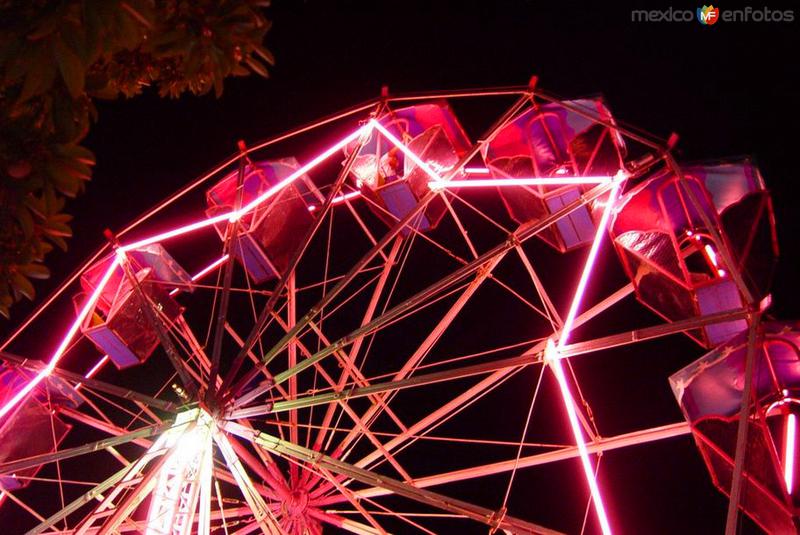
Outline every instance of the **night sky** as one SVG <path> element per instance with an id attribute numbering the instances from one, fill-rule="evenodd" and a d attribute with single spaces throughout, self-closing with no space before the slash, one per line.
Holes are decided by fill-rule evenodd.
<path id="1" fill-rule="evenodd" d="M 696 23 L 632 23 L 630 10 L 644 7 L 605 2 L 589 7 L 569 7 L 557 2 L 309 2 L 277 1 L 268 11 L 274 24 L 265 43 L 278 59 L 269 79 L 249 78 L 227 80 L 221 100 L 210 96 L 163 100 L 148 92 L 132 100 L 98 104 L 99 118 L 85 143 L 98 155 L 95 174 L 84 195 L 67 205 L 75 217 L 69 253 L 54 253 L 48 260 L 55 277 L 36 286 L 42 297 L 103 242 L 102 228 L 120 229 L 138 214 L 233 153 L 239 138 L 250 144 L 377 95 L 385 83 L 394 93 L 472 87 L 521 85 L 537 74 L 540 87 L 566 98 L 602 93 L 616 118 L 665 138 L 674 131 L 681 137 L 675 153 L 682 161 L 752 154 L 773 194 L 781 256 L 774 284 L 772 315 L 780 320 L 800 318 L 800 284 L 796 278 L 800 232 L 795 183 L 800 100 L 797 52 L 800 48 L 799 21 L 791 23 L 719 23 L 709 28 Z M 714 488 L 691 439 L 685 437 L 628 449 L 604 459 L 604 480 L 611 516 L 620 533 L 719 533 L 724 525 L 726 501 Z M 681 416 L 667 383 L 667 376 L 704 353 L 685 338 L 672 337 L 629 350 L 596 354 L 575 363 L 587 395 L 607 435 L 678 421 Z M 510 508 L 512 514 L 548 525 L 564 514 L 546 493 L 560 494 L 567 485 L 585 485 L 576 460 L 573 481 L 566 481 L 554 472 L 550 480 L 518 484 Z M 25 303 L 14 308 L 12 321 L 0 326 L 6 332 L 32 308 Z M 35 347 L 29 336 L 12 349 L 19 354 Z M 534 376 L 529 373 L 512 384 L 523 391 Z M 544 258 L 546 272 L 560 265 L 552 254 Z M 475 414 L 475 426 L 493 418 L 492 414 Z M 624 310 L 634 315 L 643 309 L 635 304 Z M 746 520 L 743 532 L 758 532 Z M 665 1 L 647 8 L 669 8 Z"/>

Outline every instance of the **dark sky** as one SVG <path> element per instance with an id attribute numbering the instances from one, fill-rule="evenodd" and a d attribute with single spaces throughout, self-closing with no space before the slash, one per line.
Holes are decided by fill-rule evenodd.
<path id="1" fill-rule="evenodd" d="M 70 252 L 51 258 L 54 273 L 67 273 L 103 241 L 102 228 L 119 228 L 149 206 L 234 152 L 237 139 L 253 142 L 377 95 L 383 83 L 396 92 L 523 84 L 535 73 L 541 87 L 568 98 L 602 92 L 617 118 L 664 137 L 679 133 L 678 158 L 699 159 L 748 154 L 754 156 L 773 194 L 782 255 L 774 287 L 774 314 L 779 318 L 798 318 L 800 290 L 797 275 L 800 218 L 797 214 L 796 161 L 800 68 L 795 56 L 800 48 L 799 23 L 720 23 L 708 28 L 696 23 L 631 23 L 631 7 L 609 2 L 580 7 L 526 1 L 442 2 L 339 2 L 276 2 L 269 12 L 274 24 L 266 43 L 278 60 L 269 80 L 253 77 L 228 81 L 222 99 L 211 96 L 161 100 L 149 93 L 132 100 L 99 104 L 99 119 L 85 143 L 97 154 L 98 166 L 85 195 L 68 205 L 75 218 Z M 616 522 L 624 533 L 719 533 L 724 522 L 725 500 L 715 491 L 690 440 L 684 438 L 653 446 L 628 458 L 611 460 L 616 480 L 609 481 Z M 656 360 L 659 349 L 695 352 L 666 363 L 631 361 L 629 369 L 663 370 L 663 382 L 678 362 L 688 363 L 700 353 L 687 342 L 653 346 Z M 678 413 L 674 407 L 671 413 L 652 415 L 652 425 L 674 421 Z M 528 495 L 530 519 L 537 520 L 536 495 Z M 628 423 L 651 417 L 631 409 L 634 416 L 619 416 Z M 12 323 L 20 321 L 28 306 L 18 306 Z M 613 404 L 625 398 L 622 383 Z M 668 9 L 667 1 L 646 7 Z M 43 295 L 55 280 L 39 286 Z M 633 373 L 625 381 L 638 381 Z"/>

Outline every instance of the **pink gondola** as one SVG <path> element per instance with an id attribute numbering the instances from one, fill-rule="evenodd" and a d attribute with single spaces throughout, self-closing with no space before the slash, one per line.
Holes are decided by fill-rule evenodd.
<path id="1" fill-rule="evenodd" d="M 621 169 L 625 148 L 622 138 L 609 126 L 614 120 L 601 98 L 595 98 L 539 105 L 522 113 L 497 132 L 483 148 L 483 158 L 492 175 L 498 178 L 549 178 L 591 176 L 614 176 Z M 539 221 L 578 199 L 587 187 L 574 185 L 562 186 L 541 185 L 499 189 L 510 216 L 520 225 Z M 595 224 L 589 207 L 582 207 L 562 218 L 539 234 L 547 243 L 562 252 L 591 243 L 595 234 Z"/>
<path id="2" fill-rule="evenodd" d="M 797 427 L 800 422 L 800 323 L 766 322 L 761 325 L 763 334 L 756 347 L 752 393 L 753 411 L 750 418 L 740 507 L 768 533 L 795 533 L 800 525 L 800 467 L 797 462 L 798 444 Z M 694 438 L 715 485 L 724 494 L 730 493 L 734 465 L 736 438 L 744 384 L 747 336 L 745 331 L 673 375 L 670 380 L 675 395 L 687 420 L 691 425 Z"/>
<path id="3" fill-rule="evenodd" d="M 152 303 L 147 305 L 143 303 L 122 268 L 116 268 L 100 295 L 93 313 L 88 315 L 81 326 L 81 331 L 121 369 L 145 362 L 155 350 L 159 343 L 158 333 L 147 317 L 144 306 L 152 306 L 157 318 L 168 326 L 184 311 L 170 295 L 170 289 L 192 290 L 191 276 L 158 244 L 152 244 L 140 249 L 129 251 L 127 255 L 130 269 L 135 275 L 142 291 Z M 95 289 L 108 268 L 112 259 L 110 255 L 89 268 L 81 278 L 82 292 L 73 298 L 78 310 L 88 294 Z"/>
<path id="4" fill-rule="evenodd" d="M 373 131 L 356 156 L 351 169 L 351 174 L 357 186 L 370 201 L 370 207 L 375 214 L 391 226 L 408 214 L 430 190 L 428 184 L 432 178 L 408 156 L 378 131 Z M 444 101 L 412 106 L 389 111 L 378 119 L 379 123 L 440 176 L 445 177 L 468 151 L 471 143 L 451 108 Z M 411 226 L 421 231 L 433 229 L 439 224 L 447 209 L 442 198 L 436 198 L 428 204 L 416 220 L 412 221 Z M 344 152 L 349 155 L 357 148 L 357 143 L 352 143 Z M 405 229 L 407 235 L 410 229 Z"/>
<path id="5" fill-rule="evenodd" d="M 667 319 L 672 321 L 743 308 L 743 300 L 704 224 L 700 214 L 681 185 L 677 176 L 665 169 L 637 186 L 624 196 L 610 226 L 616 249 L 642 303 Z M 758 169 L 747 160 L 699 166 L 686 166 L 683 171 L 700 208 L 726 243 L 750 291 L 759 299 L 767 294 L 777 256 L 777 244 L 771 201 Z M 743 319 L 709 325 L 691 332 L 692 337 L 706 347 L 713 347 L 743 330 L 747 324 Z"/>
<path id="6" fill-rule="evenodd" d="M 243 265 L 253 282 L 260 283 L 279 277 L 286 269 L 293 255 L 301 245 L 306 233 L 313 223 L 314 217 L 309 208 L 319 203 L 322 197 L 308 175 L 303 175 L 239 219 L 238 232 L 232 248 L 232 254 Z M 257 162 L 247 168 L 243 180 L 241 206 L 245 206 L 267 192 L 274 186 L 297 171 L 299 164 L 295 158 L 285 158 L 280 160 Z M 207 192 L 207 215 L 212 216 L 233 211 L 235 207 L 238 171 L 228 175 Z M 224 239 L 227 223 L 222 221 L 215 226 L 220 238 Z"/>
<path id="7" fill-rule="evenodd" d="M 57 416 L 55 408 L 59 406 L 76 407 L 82 403 L 82 399 L 68 383 L 54 376 L 50 376 L 33 390 L 33 393 L 0 420 L 0 464 L 7 462 L 56 451 L 63 440 L 72 427 Z M 31 380 L 35 373 L 29 370 L 0 364 L 0 403 L 4 404 L 10 399 Z M 0 476 L 0 490 L 13 491 L 27 487 L 40 470 L 41 465 L 13 473 Z"/>

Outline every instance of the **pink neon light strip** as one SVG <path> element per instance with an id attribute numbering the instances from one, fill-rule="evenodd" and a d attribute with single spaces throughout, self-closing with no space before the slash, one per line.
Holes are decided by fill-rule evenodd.
<path id="1" fill-rule="evenodd" d="M 784 478 L 788 493 L 792 495 L 793 489 L 794 465 L 796 451 L 796 430 L 797 424 L 795 414 L 789 412 L 786 424 L 786 435 L 784 443 Z"/>
<path id="2" fill-rule="evenodd" d="M 713 248 L 710 244 L 706 244 L 704 247 L 707 255 L 717 272 L 720 277 L 724 277 L 726 273 L 725 270 L 720 268 L 718 264 L 718 259 L 716 253 Z"/>
<path id="3" fill-rule="evenodd" d="M 479 174 L 483 175 L 491 173 L 490 172 L 490 170 L 486 168 L 482 167 L 465 167 L 464 172 L 468 174 Z"/>
<path id="4" fill-rule="evenodd" d="M 84 376 L 85 378 L 89 379 L 95 375 L 109 360 L 109 355 L 106 354 L 98 360 L 95 364 Z M 74 389 L 77 391 L 82 387 L 83 383 L 77 383 Z"/>
<path id="5" fill-rule="evenodd" d="M 581 428 L 575 407 L 575 402 L 570 390 L 563 368 L 559 351 L 565 346 L 570 334 L 588 283 L 589 278 L 594 266 L 616 196 L 621 182 L 617 182 L 613 187 L 599 224 L 567 316 L 565 320 L 557 346 L 550 340 L 548 344 L 547 360 L 556 377 L 579 453 L 584 472 L 592 497 L 597 516 L 603 535 L 608 535 L 612 533 L 603 501 L 597 482 Z"/>
<path id="6" fill-rule="evenodd" d="M 264 202 L 286 186 L 296 180 L 331 155 L 369 130 L 369 126 L 365 126 L 358 129 L 307 163 L 239 210 L 222 214 L 186 225 L 120 247 L 121 251 L 128 251 L 140 248 L 153 243 L 162 242 L 168 239 L 210 226 L 219 222 L 241 218 L 245 214 Z"/>
<path id="7" fill-rule="evenodd" d="M 45 368 L 40 371 L 34 378 L 0 409 L 0 418 L 4 417 L 11 409 L 31 392 L 45 377 L 49 376 L 62 356 L 71 340 L 80 328 L 80 326 L 94 306 L 100 294 L 118 265 L 119 260 L 116 256 L 109 267 L 72 324 Z"/>
<path id="8" fill-rule="evenodd" d="M 85 374 L 85 378 L 89 378 L 93 377 L 108 360 L 110 356 L 105 355 Z"/>
<path id="9" fill-rule="evenodd" d="M 192 282 L 199 280 L 217 268 L 229 259 L 229 255 L 227 253 L 221 257 L 210 264 L 206 267 L 201 270 L 191 277 Z"/>
<path id="10" fill-rule="evenodd" d="M 238 212 L 239 216 L 246 213 L 262 203 L 279 191 L 306 173 L 314 167 L 348 144 L 362 136 L 367 134 L 371 129 L 370 125 L 365 125 L 352 133 L 301 167 L 258 197 L 243 207 Z"/>
<path id="11" fill-rule="evenodd" d="M 440 182 L 446 182 L 423 161 L 412 151 L 406 147 L 403 143 L 392 134 L 375 119 L 371 119 L 368 124 L 376 129 L 399 149 L 435 181 Z"/>
<path id="12" fill-rule="evenodd" d="M 213 225 L 216 223 L 229 220 L 235 212 L 231 212 L 218 215 L 214 217 L 205 219 L 173 229 L 127 245 L 121 246 L 119 250 L 126 252 L 132 250 L 138 249 L 147 245 L 159 242 Z"/>
<path id="13" fill-rule="evenodd" d="M 239 218 L 243 215 L 268 199 L 278 191 L 298 178 L 325 159 L 360 136 L 369 133 L 372 128 L 369 124 L 361 127 L 316 157 L 247 205 L 236 211 L 205 219 L 122 246 L 117 250 L 118 254 L 99 283 L 68 331 L 57 349 L 53 354 L 47 366 L 43 369 L 24 387 L 0 409 L 0 419 L 4 416 L 25 397 L 47 376 L 51 373 L 60 359 L 69 343 L 92 308 L 110 278 L 112 273 L 119 263 L 120 255 L 124 256 L 125 252 L 159 242 L 233 218 Z"/>
<path id="14" fill-rule="evenodd" d="M 359 197 L 361 196 L 361 193 L 357 191 L 354 191 L 349 193 L 337 196 L 332 199 L 332 204 L 339 204 L 349 199 Z M 307 208 L 311 213 L 320 207 L 316 205 L 311 205 Z"/>
<path id="15" fill-rule="evenodd" d="M 191 277 L 191 281 L 196 281 L 213 271 L 227 261 L 230 255 L 226 254 L 221 257 L 210 264 Z M 181 288 L 175 288 L 169 292 L 169 296 L 173 296 L 180 292 Z"/>
<path id="16" fill-rule="evenodd" d="M 572 301 L 568 314 L 566 318 L 558 341 L 557 348 L 560 351 L 566 344 L 571 333 L 575 319 L 584 296 L 587 285 L 599 251 L 605 232 L 621 183 L 617 182 L 612 188 L 600 221 L 597 227 L 595 236 L 588 254 L 587 259 Z"/>
<path id="17" fill-rule="evenodd" d="M 545 177 L 519 178 L 497 178 L 475 179 L 443 181 L 432 181 L 427 184 L 432 189 L 475 187 L 486 187 L 501 186 L 505 187 L 514 186 L 550 186 L 567 185 L 598 184 L 609 183 L 614 177 L 602 176 L 588 176 L 584 177 L 557 177 L 549 178 Z"/>
<path id="18" fill-rule="evenodd" d="M 603 534 L 608 535 L 612 534 L 600 491 L 595 477 L 594 471 L 580 426 L 575 408 L 575 402 L 570 391 L 560 358 L 556 357 L 548 362 L 557 380 L 573 434 L 577 445 L 586 479 L 589 486 L 596 512 Z"/>

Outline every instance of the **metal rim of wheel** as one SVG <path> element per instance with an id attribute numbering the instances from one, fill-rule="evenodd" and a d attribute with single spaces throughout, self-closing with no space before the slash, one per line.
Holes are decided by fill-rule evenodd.
<path id="1" fill-rule="evenodd" d="M 4 489 L 2 506 L 16 508 L 34 533 L 106 533 L 136 531 L 151 533 L 319 533 L 330 527 L 357 533 L 436 532 L 465 529 L 469 522 L 512 533 L 556 533 L 560 529 L 611 532 L 596 478 L 602 478 L 601 452 L 690 433 L 684 422 L 608 437 L 601 433 L 571 368 L 570 357 L 750 316 L 746 308 L 573 343 L 568 335 L 634 292 L 630 283 L 586 305 L 580 302 L 598 252 L 620 189 L 656 165 L 674 166 L 667 143 L 581 108 L 572 109 L 640 147 L 638 161 L 626 161 L 626 172 L 582 186 L 581 195 L 537 223 L 517 225 L 505 214 L 494 187 L 478 195 L 443 184 L 455 178 L 479 179 L 485 168 L 469 171 L 494 133 L 536 103 L 566 103 L 532 86 L 403 96 L 388 95 L 247 148 L 161 203 L 111 239 L 3 344 L 2 360 L 26 376 L 26 391 L 7 403 L 8 412 L 58 379 L 78 392 L 78 407 L 44 403 L 52 416 L 102 437 L 84 444 L 55 440 L 48 453 L 0 462 L 0 476 L 34 470 L 26 483 L 38 496 Z M 392 144 L 392 135 L 375 119 L 391 107 L 447 98 L 453 100 L 507 99 L 510 105 L 450 169 L 434 169 L 413 160 L 431 182 L 441 182 L 399 218 L 354 187 L 349 173 L 359 149 L 372 135 Z M 158 325 L 159 349 L 140 370 L 169 370 L 168 376 L 150 380 L 136 370 L 114 370 L 81 332 L 98 299 L 98 291 L 79 304 L 73 324 L 56 353 L 18 357 L 9 351 L 16 339 L 43 329 L 40 314 L 69 300 L 85 270 L 110 254 L 101 286 L 117 273 L 142 303 L 148 325 Z M 258 284 L 233 256 L 234 239 L 264 203 L 276 206 L 287 187 L 306 175 L 313 181 L 302 197 L 314 217 L 277 278 Z M 592 208 L 598 231 L 588 245 L 569 255 L 574 262 L 556 299 L 542 281 L 532 239 L 582 206 Z M 514 476 L 556 463 L 573 476 L 575 518 L 552 530 L 530 515 L 507 506 L 521 484 Z M 197 204 L 199 192 L 228 175 L 242 182 L 255 162 L 292 156 L 307 153 L 287 180 L 251 205 L 239 194 L 233 210 L 209 217 Z M 168 318 L 131 267 L 131 252 L 149 244 L 161 244 L 193 275 L 191 283 L 168 287 L 185 312 Z M 503 404 L 504 386 L 524 375 L 526 388 L 514 412 L 518 426 L 502 436 L 488 421 L 489 435 L 476 425 L 473 436 L 456 436 L 459 418 L 473 418 L 483 403 Z M 524 328 L 485 332 L 502 306 L 514 310 Z M 443 217 L 434 233 L 420 228 L 427 204 L 443 202 Z M 556 431 L 539 429 L 533 419 L 544 410 L 571 424 Z M 545 406 L 541 390 L 551 372 L 550 388 L 560 405 Z M 91 464 L 91 482 L 75 475 Z"/>

